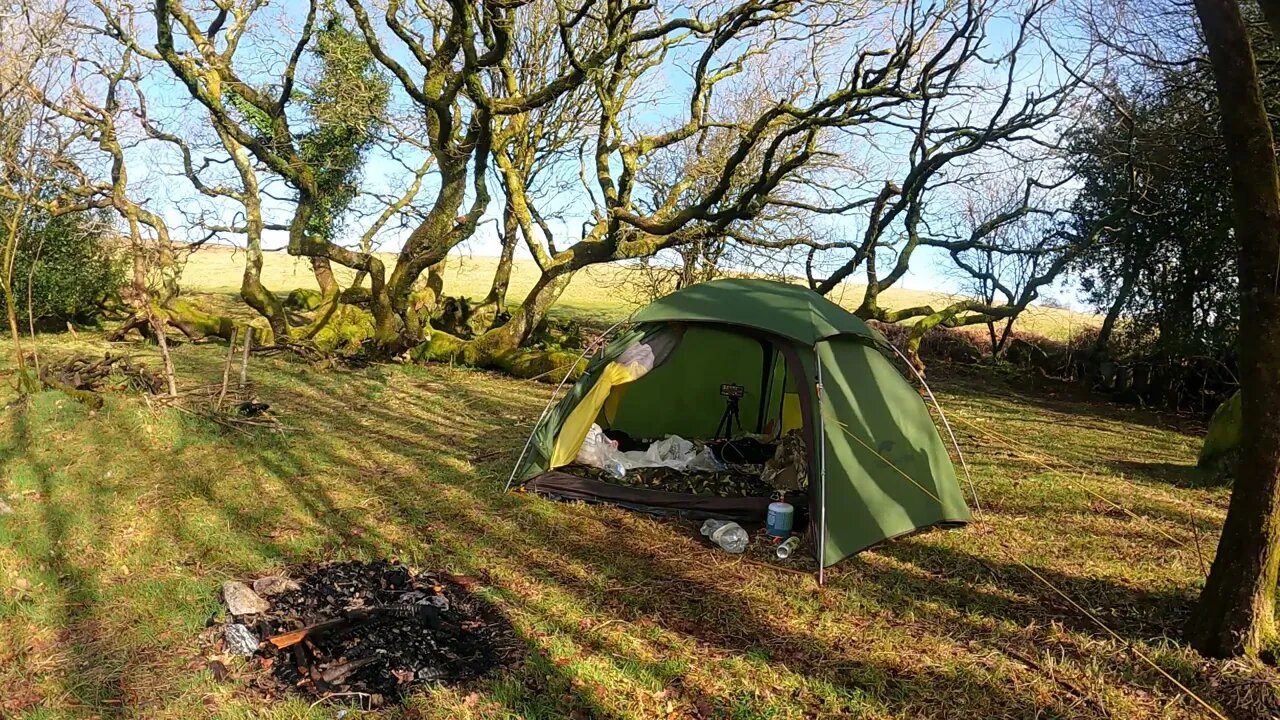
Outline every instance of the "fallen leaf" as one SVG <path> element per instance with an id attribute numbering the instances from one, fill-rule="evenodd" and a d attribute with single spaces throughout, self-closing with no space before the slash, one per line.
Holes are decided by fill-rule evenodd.
<path id="1" fill-rule="evenodd" d="M 460 586 L 465 590 L 471 591 L 481 584 L 476 578 L 464 575 L 448 575 L 449 579 Z"/>
<path id="2" fill-rule="evenodd" d="M 29 591 L 32 587 L 30 582 L 24 578 L 19 578 L 15 580 L 14 584 L 17 589 L 21 591 Z"/>
<path id="3" fill-rule="evenodd" d="M 208 663 L 208 668 L 217 682 L 224 682 L 230 677 L 230 672 L 226 665 L 221 660 L 213 660 Z"/>

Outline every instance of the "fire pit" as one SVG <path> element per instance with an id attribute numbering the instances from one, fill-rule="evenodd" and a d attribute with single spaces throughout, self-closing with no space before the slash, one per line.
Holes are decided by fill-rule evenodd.
<path id="1" fill-rule="evenodd" d="M 251 665 L 258 669 L 255 685 L 267 693 L 296 692 L 318 697 L 357 698 L 364 709 L 399 700 L 410 689 L 426 683 L 465 683 L 515 659 L 521 647 L 511 626 L 496 609 L 470 592 L 470 581 L 445 574 L 422 572 L 391 561 L 370 562 L 338 562 L 292 569 L 290 578 L 261 578 L 254 584 L 265 596 L 249 614 L 233 615 L 234 622 L 223 626 L 224 648 L 243 643 L 244 653 L 252 653 Z M 231 605 L 230 590 L 224 585 L 224 599 Z M 238 594 L 256 595 L 241 585 Z"/>

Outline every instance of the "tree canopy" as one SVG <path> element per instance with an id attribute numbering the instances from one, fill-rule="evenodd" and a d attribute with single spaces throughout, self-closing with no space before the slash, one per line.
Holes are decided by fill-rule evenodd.
<path id="1" fill-rule="evenodd" d="M 276 342 L 309 342 L 343 303 L 335 266 L 350 268 L 367 287 L 373 350 L 386 355 L 428 345 L 428 355 L 486 362 L 523 344 L 577 271 L 602 262 L 660 265 L 670 253 L 681 258 L 677 284 L 747 269 L 800 279 L 825 295 L 853 280 L 864 283 L 858 315 L 887 322 L 915 320 L 914 339 L 933 326 L 1010 321 L 1100 239 L 1110 214 L 1072 215 L 1065 144 L 1099 66 L 1091 48 L 1059 38 L 1052 29 L 1066 17 L 1050 2 L 868 4 L 851 0 L 734 0 L 697 6 L 617 0 L 416 3 L 310 2 L 286 8 L 252 2 L 192 4 L 183 0 L 95 0 L 66 31 L 76 37 L 58 53 L 59 83 L 34 94 L 56 111 L 47 126 L 87 130 L 72 140 L 80 183 L 55 204 L 111 206 L 142 235 L 187 247 L 216 239 L 246 248 L 241 297 L 264 318 Z M 447 288 L 436 269 L 449 253 L 485 233 L 491 221 L 503 255 L 488 295 L 471 307 L 486 318 L 445 335 L 432 325 Z M 923 249 L 979 290 L 948 305 L 885 309 L 878 297 L 906 277 Z M 277 236 L 289 254 L 308 259 L 324 299 L 311 317 L 292 316 L 262 279 L 262 255 Z M 540 278 L 523 298 L 507 299 L 512 260 L 520 252 L 533 258 Z M 993 178 L 1017 178 L 990 201 Z M 147 166 L 144 181 L 128 175 L 129 164 Z M 160 201 L 146 190 L 164 176 Z M 394 248 L 394 262 L 375 250 Z"/>

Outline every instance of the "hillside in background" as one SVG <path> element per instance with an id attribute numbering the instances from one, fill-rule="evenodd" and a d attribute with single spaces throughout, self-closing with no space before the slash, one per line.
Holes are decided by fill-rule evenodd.
<path id="1" fill-rule="evenodd" d="M 560 313 L 589 316 L 605 320 L 621 319 L 645 302 L 627 278 L 636 271 L 620 265 L 599 265 L 579 272 L 556 306 Z M 239 293 L 244 257 L 240 251 L 219 247 L 205 247 L 192 254 L 183 275 L 183 288 L 189 292 L 216 293 Z M 480 299 L 488 292 L 498 258 L 487 256 L 450 256 L 445 274 L 445 294 Z M 1064 339 L 1101 323 L 1097 316 L 1065 309 L 1031 306 L 1017 322 L 1018 329 L 1058 339 Z M 290 256 L 280 251 L 265 255 L 262 282 L 276 293 L 285 293 L 297 287 L 317 288 L 308 260 Z M 890 309 L 929 304 L 943 306 L 959 296 L 953 294 L 897 288 L 892 288 L 880 294 L 881 305 Z M 532 260 L 519 260 L 514 264 L 508 299 L 518 303 L 537 280 L 538 270 Z M 828 297 L 851 310 L 862 296 L 862 285 L 846 283 Z M 349 283 L 355 273 L 338 265 L 335 270 L 340 282 Z M 388 254 L 383 257 L 389 268 L 394 264 L 395 255 Z"/>

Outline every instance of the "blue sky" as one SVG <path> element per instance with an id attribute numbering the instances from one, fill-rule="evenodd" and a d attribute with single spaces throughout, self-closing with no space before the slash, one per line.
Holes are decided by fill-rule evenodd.
<path id="1" fill-rule="evenodd" d="M 133 171 L 140 187 L 176 229 L 189 225 L 189 219 L 203 211 L 225 223 L 234 221 L 238 211 L 233 202 L 213 202 L 199 195 L 179 174 L 176 154 L 169 150 L 149 144 L 136 151 L 140 159 Z M 167 128 L 187 134 L 198 135 L 204 112 L 190 101 L 184 89 L 177 85 L 163 69 L 156 69 L 146 79 L 146 90 L 153 115 L 161 118 Z M 684 110 L 689 83 L 686 74 L 673 65 L 655 74 L 648 89 L 654 100 L 635 115 L 636 122 L 653 126 Z M 946 253 L 923 247 L 913 256 L 911 269 L 898 285 L 905 288 L 955 292 L 961 289 Z M 364 171 L 365 186 L 371 190 L 388 191 L 404 185 L 405 169 L 380 152 L 373 152 Z M 558 244 L 563 248 L 576 234 L 591 209 L 584 192 L 567 200 L 557 199 L 562 209 L 559 218 L 550 222 L 554 232 L 563 235 Z M 288 36 L 276 30 L 246 45 L 241 54 L 263 67 L 272 67 L 271 57 L 279 57 L 288 44 Z M 495 222 L 483 222 L 474 237 L 454 251 L 459 254 L 497 255 L 500 249 Z M 876 151 L 883 174 L 867 178 L 868 185 L 878 185 L 887 177 L 900 177 L 891 159 L 901 142 L 890 139 Z M 866 217 L 858 213 L 847 218 L 821 220 L 835 236 L 855 237 L 861 233 Z M 379 238 L 380 250 L 396 251 L 408 230 L 387 229 Z M 990 35 L 992 50 L 1009 42 L 1010 23 L 997 23 Z M 266 211 L 277 220 L 286 220 L 289 212 L 286 202 L 267 200 Z M 269 247 L 278 248 L 286 245 L 283 233 L 269 231 L 263 242 Z M 1031 65 L 1019 82 L 1029 85 L 1038 81 L 1043 68 Z M 489 185 L 495 197 L 490 206 L 490 217 L 501 211 L 501 193 L 493 181 Z M 274 22 L 278 23 L 291 15 L 289 4 L 277 6 Z M 357 237 L 365 226 L 354 218 L 348 230 L 349 237 Z M 419 198 L 428 202 L 433 190 L 429 180 Z M 288 190 L 276 182 L 271 191 L 274 195 L 287 195 Z M 1059 298 L 1072 294 L 1068 286 L 1050 293 Z M 521 245 L 517 256 L 529 259 L 529 252 Z M 263 17 L 263 26 L 271 24 L 274 19 Z M 395 54 L 405 56 L 402 47 Z M 285 22 L 287 28 L 298 24 Z"/>

